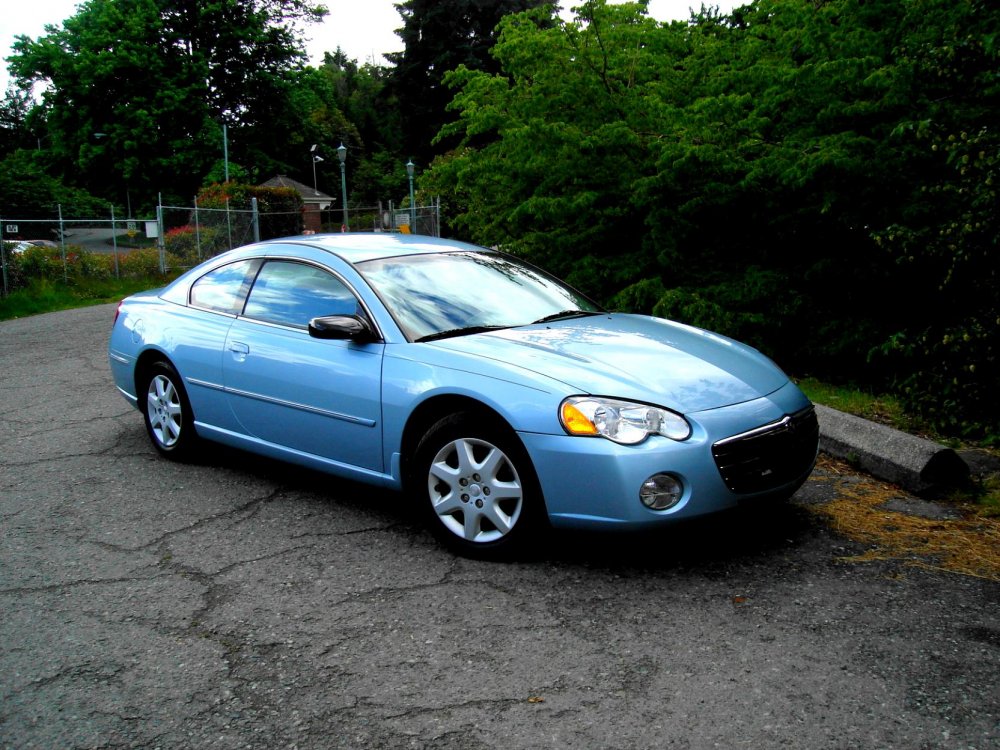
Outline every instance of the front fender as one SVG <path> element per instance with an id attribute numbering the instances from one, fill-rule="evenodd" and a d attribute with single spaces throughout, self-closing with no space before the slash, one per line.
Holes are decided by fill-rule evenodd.
<path id="1" fill-rule="evenodd" d="M 518 383 L 500 376 L 464 370 L 460 367 L 420 362 L 387 354 L 383 364 L 382 398 L 383 414 L 383 442 L 387 467 L 393 465 L 393 458 L 399 456 L 407 420 L 424 403 L 443 396 L 467 398 L 487 407 L 498 414 L 517 432 L 549 434 L 563 434 L 558 419 L 558 405 L 567 394 L 554 383 L 548 388 L 538 382 Z"/>

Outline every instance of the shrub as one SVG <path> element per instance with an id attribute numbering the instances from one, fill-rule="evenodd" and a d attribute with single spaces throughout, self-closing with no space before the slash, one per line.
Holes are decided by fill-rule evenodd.
<path id="1" fill-rule="evenodd" d="M 218 228 L 199 223 L 198 227 L 187 225 L 168 230 L 164 236 L 164 245 L 166 252 L 176 259 L 177 264 L 188 266 L 192 266 L 229 248 Z"/>
<path id="2" fill-rule="evenodd" d="M 108 253 L 92 253 L 75 246 L 67 246 L 65 261 L 59 248 L 33 247 L 23 253 L 7 255 L 7 270 L 8 290 L 12 292 L 40 281 L 77 285 L 82 282 L 120 279 L 141 279 L 160 277 L 160 257 L 158 249 L 145 249 L 119 253 L 117 257 L 117 273 L 115 255 Z M 166 257 L 166 265 L 172 269 L 186 266 L 185 259 L 169 252 Z"/>
<path id="3" fill-rule="evenodd" d="M 937 430 L 943 434 L 984 441 L 989 444 L 1000 445 L 1000 407 L 995 396 L 996 383 L 1000 380 L 1000 363 L 998 359 L 996 329 L 1000 321 L 969 318 L 961 327 L 929 328 L 918 336 L 896 335 L 872 355 L 872 359 L 887 359 L 896 365 L 898 376 L 893 387 L 907 410 L 924 418 Z"/>
<path id="4" fill-rule="evenodd" d="M 227 200 L 230 208 L 244 211 L 250 208 L 252 198 L 256 198 L 260 217 L 260 238 L 265 239 L 300 234 L 303 226 L 303 203 L 300 195 L 291 188 L 265 187 L 228 183 L 211 185 L 202 189 L 198 195 L 199 208 L 220 210 L 226 208 Z"/>

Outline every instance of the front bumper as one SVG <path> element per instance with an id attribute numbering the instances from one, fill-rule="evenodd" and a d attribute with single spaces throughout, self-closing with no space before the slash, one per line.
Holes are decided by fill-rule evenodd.
<path id="1" fill-rule="evenodd" d="M 620 445 L 605 439 L 524 433 L 520 436 L 533 460 L 544 495 L 550 521 L 554 527 L 589 529 L 640 529 L 726 510 L 743 502 L 790 494 L 807 478 L 815 458 L 815 448 L 800 461 L 801 469 L 788 474 L 781 483 L 756 492 L 735 492 L 727 487 L 712 452 L 712 446 L 719 441 L 777 421 L 808 408 L 810 403 L 793 383 L 789 384 L 766 397 L 727 407 L 686 415 L 693 428 L 692 436 L 681 443 L 657 436 L 635 446 Z M 648 509 L 639 500 L 639 488 L 648 477 L 660 473 L 671 474 L 683 483 L 684 491 L 680 501 L 670 509 L 658 511 Z"/>

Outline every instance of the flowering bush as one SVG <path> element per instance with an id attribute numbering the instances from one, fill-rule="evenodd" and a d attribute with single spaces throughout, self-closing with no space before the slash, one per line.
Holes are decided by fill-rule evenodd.
<path id="1" fill-rule="evenodd" d="M 7 283 L 9 292 L 26 287 L 33 280 L 75 283 L 82 280 L 105 280 L 117 278 L 127 278 L 140 279 L 160 276 L 160 252 L 154 248 L 118 253 L 116 270 L 116 255 L 109 253 L 91 253 L 77 246 L 66 246 L 65 260 L 60 248 L 33 247 L 20 254 L 6 254 Z M 166 256 L 166 266 L 175 268 L 186 264 L 184 259 L 171 253 Z"/>

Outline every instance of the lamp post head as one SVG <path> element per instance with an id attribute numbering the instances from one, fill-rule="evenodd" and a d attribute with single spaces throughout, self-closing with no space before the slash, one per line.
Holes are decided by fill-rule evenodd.
<path id="1" fill-rule="evenodd" d="M 346 161 L 347 149 L 342 143 L 338 146 L 337 151 L 339 159 L 342 164 Z"/>
<path id="2" fill-rule="evenodd" d="M 313 155 L 313 162 L 316 163 L 323 162 L 324 160 L 321 156 L 317 155 Z"/>
<path id="3" fill-rule="evenodd" d="M 310 149 L 310 152 L 315 152 L 318 146 L 318 144 L 313 144 Z"/>
<path id="4" fill-rule="evenodd" d="M 414 172 L 415 166 L 411 159 L 407 162 L 406 167 L 407 173 L 410 178 L 414 177 Z"/>

